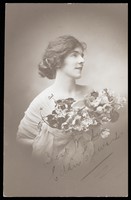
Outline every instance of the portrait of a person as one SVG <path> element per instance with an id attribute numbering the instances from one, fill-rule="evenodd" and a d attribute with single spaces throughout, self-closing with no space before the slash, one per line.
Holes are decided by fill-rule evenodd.
<path id="1" fill-rule="evenodd" d="M 100 124 L 109 121 L 113 122 L 117 121 L 119 117 L 119 113 L 115 111 L 115 109 L 117 102 L 112 107 L 113 96 L 109 95 L 106 89 L 103 92 L 102 96 L 87 85 L 80 85 L 75 82 L 81 77 L 82 70 L 84 66 L 84 51 L 86 48 L 86 43 L 82 42 L 70 35 L 63 35 L 50 42 L 45 51 L 43 58 L 38 67 L 40 76 L 50 79 L 54 79 L 54 83 L 39 94 L 35 98 L 30 104 L 23 118 L 20 123 L 17 134 L 17 140 L 23 144 L 31 146 L 33 155 L 38 158 L 42 163 L 51 164 L 53 170 L 59 169 L 61 174 L 62 174 L 69 170 L 81 165 L 85 162 L 90 161 L 94 153 L 93 133 L 95 128 L 96 135 L 99 135 L 101 129 L 101 137 L 105 137 L 110 134 L 108 129 L 102 129 Z M 68 126 L 68 128 L 65 133 L 65 127 Z M 82 102 L 85 107 L 81 107 Z M 86 99 L 82 100 L 86 95 Z M 44 123 L 40 123 L 42 119 Z M 45 118 L 49 123 L 46 123 Z"/>

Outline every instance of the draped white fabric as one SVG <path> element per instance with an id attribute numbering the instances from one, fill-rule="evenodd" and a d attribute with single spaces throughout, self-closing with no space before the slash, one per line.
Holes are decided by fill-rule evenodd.
<path id="1" fill-rule="evenodd" d="M 49 164 L 49 163 L 53 166 L 55 166 L 55 169 L 58 168 L 62 171 L 65 172 L 71 168 L 75 167 L 82 164 L 85 161 L 89 161 L 91 158 L 94 152 L 94 148 L 93 143 L 92 143 L 90 134 L 85 133 L 77 134 L 71 135 L 73 134 L 69 134 L 57 129 L 49 127 L 46 123 L 42 122 L 41 132 L 38 128 L 38 125 L 41 120 L 40 109 L 41 108 L 42 108 L 44 116 L 45 116 L 51 113 L 54 107 L 54 102 L 48 98 L 50 94 L 49 92 L 44 91 L 38 95 L 32 102 L 28 108 L 25 113 L 25 115 L 21 121 L 18 129 L 17 136 L 18 140 L 21 141 L 31 140 L 32 142 L 32 154 L 39 159 L 42 163 Z"/>

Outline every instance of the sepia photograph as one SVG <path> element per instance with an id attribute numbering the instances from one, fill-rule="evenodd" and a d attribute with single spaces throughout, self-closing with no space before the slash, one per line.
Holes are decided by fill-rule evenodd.
<path id="1" fill-rule="evenodd" d="M 3 196 L 8 197 L 128 197 L 128 3 L 5 3 L 5 44 L 4 71 L 4 120 L 3 185 Z"/>

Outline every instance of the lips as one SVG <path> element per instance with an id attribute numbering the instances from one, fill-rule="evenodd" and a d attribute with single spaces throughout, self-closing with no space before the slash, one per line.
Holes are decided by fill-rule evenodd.
<path id="1" fill-rule="evenodd" d="M 74 69 L 80 70 L 81 72 L 82 68 L 83 67 L 77 67 Z"/>
<path id="2" fill-rule="evenodd" d="M 77 69 L 82 70 L 83 66 L 82 65 L 80 66 L 75 67 L 75 69 Z"/>

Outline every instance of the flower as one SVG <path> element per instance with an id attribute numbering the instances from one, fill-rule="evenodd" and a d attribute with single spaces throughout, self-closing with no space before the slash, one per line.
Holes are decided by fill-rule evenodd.
<path id="1" fill-rule="evenodd" d="M 42 112 L 44 112 L 42 108 L 40 108 L 40 113 L 42 118 L 41 123 L 40 121 L 38 125 L 40 130 L 42 122 L 43 123 L 47 123 L 50 127 L 57 129 L 62 130 L 66 133 L 80 133 L 84 132 L 88 133 L 89 131 L 93 132 L 94 128 L 96 131 L 96 127 L 100 127 L 101 132 L 100 130 L 99 134 L 102 138 L 106 138 L 110 134 L 110 130 L 108 129 L 103 129 L 103 125 L 105 126 L 106 123 L 111 122 L 116 122 L 119 117 L 119 113 L 116 111 L 125 105 L 126 99 L 122 97 L 118 96 L 117 96 L 110 90 L 106 88 L 98 92 L 96 91 L 87 94 L 84 98 L 78 101 L 72 98 L 62 99 L 57 100 L 51 99 L 49 100 L 54 100 L 55 104 L 55 107 L 51 114 L 48 115 L 43 117 Z"/>
<path id="2" fill-rule="evenodd" d="M 96 109 L 97 114 L 98 113 L 102 113 L 103 111 L 103 107 L 102 106 L 98 106 Z"/>
<path id="3" fill-rule="evenodd" d="M 101 136 L 103 139 L 108 137 L 110 134 L 110 130 L 106 128 L 107 129 L 102 130 L 101 135 Z"/>
<path id="4" fill-rule="evenodd" d="M 112 106 L 108 103 L 103 106 L 103 111 L 107 113 L 110 113 L 112 110 Z"/>
<path id="5" fill-rule="evenodd" d="M 91 96 L 92 96 L 96 99 L 99 95 L 100 94 L 96 91 L 92 91 L 94 92 L 91 92 Z"/>

